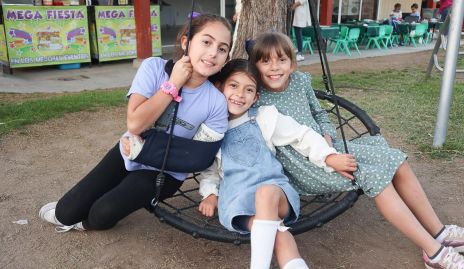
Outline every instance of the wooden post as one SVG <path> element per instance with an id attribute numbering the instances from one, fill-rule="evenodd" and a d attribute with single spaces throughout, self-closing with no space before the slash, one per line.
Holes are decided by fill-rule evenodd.
<path id="1" fill-rule="evenodd" d="M 134 66 L 138 67 L 143 60 L 147 58 L 152 56 L 152 45 L 151 34 L 150 11 L 150 0 L 134 0 L 134 11 L 136 31 L 137 57 L 134 61 Z"/>
<path id="2" fill-rule="evenodd" d="M 434 0 L 427 0 L 427 8 L 436 8 L 436 4 Z"/>
<path id="3" fill-rule="evenodd" d="M 319 22 L 320 20 L 320 25 L 326 25 L 330 26 L 332 24 L 333 6 L 333 0 L 321 0 L 320 3 L 320 17 Z"/>

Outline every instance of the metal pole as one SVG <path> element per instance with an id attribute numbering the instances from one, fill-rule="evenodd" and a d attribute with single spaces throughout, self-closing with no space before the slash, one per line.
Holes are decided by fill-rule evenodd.
<path id="1" fill-rule="evenodd" d="M 444 144 L 446 137 L 448 125 L 450 107 L 451 107 L 453 88 L 456 72 L 457 59 L 459 52 L 460 39 L 464 10 L 464 0 L 454 0 L 450 16 L 451 16 L 447 46 L 445 60 L 444 70 L 442 78 L 441 90 L 438 111 L 437 116 L 437 120 L 434 137 L 433 144 L 434 147 L 440 147 Z"/>
<path id="2" fill-rule="evenodd" d="M 341 22 L 341 18 L 342 6 L 343 0 L 339 0 L 338 13 L 337 23 L 340 24 Z"/>
<path id="3" fill-rule="evenodd" d="M 220 16 L 225 17 L 226 17 L 225 0 L 220 0 Z"/>

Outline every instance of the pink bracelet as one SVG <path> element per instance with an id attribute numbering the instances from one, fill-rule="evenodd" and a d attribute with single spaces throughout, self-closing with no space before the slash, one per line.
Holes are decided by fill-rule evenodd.
<path id="1" fill-rule="evenodd" d="M 182 100 L 182 97 L 178 95 L 178 90 L 176 86 L 171 82 L 170 81 L 166 81 L 161 84 L 160 89 L 165 93 L 171 95 L 174 101 L 179 102 Z"/>

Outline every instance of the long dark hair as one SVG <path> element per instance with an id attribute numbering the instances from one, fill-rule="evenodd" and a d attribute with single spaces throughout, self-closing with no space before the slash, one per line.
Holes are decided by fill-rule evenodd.
<path id="1" fill-rule="evenodd" d="M 229 30 L 230 34 L 230 40 L 229 47 L 232 47 L 232 27 L 230 23 L 223 17 L 213 14 L 202 14 L 197 16 L 192 19 L 191 30 L 190 36 L 188 35 L 189 27 L 189 22 L 188 20 L 180 30 L 177 36 L 177 46 L 175 55 L 175 59 L 179 59 L 184 55 L 183 50 L 181 46 L 181 40 L 183 36 L 191 37 L 190 38 L 190 41 L 198 32 L 202 31 L 205 26 L 209 23 L 218 22 L 222 24 Z"/>
<path id="2" fill-rule="evenodd" d="M 234 74 L 239 73 L 243 73 L 253 80 L 257 85 L 257 91 L 260 87 L 261 81 L 259 72 L 255 66 L 247 60 L 243 59 L 234 59 L 225 64 L 220 72 L 209 78 L 210 81 L 216 84 L 218 83 L 222 85 L 227 79 L 229 77 Z"/>

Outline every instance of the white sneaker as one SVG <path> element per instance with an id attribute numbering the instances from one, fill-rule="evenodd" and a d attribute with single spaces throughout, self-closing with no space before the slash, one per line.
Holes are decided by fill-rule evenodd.
<path id="1" fill-rule="evenodd" d="M 64 225 L 57 220 L 55 215 L 55 211 L 57 203 L 56 200 L 55 202 L 51 202 L 45 205 L 40 209 L 39 213 L 39 217 L 43 220 L 53 224 L 56 225 L 55 230 L 58 232 L 65 232 L 69 231 L 73 229 L 80 231 L 84 231 L 85 229 L 82 224 L 82 222 L 69 226 Z"/>
<path id="2" fill-rule="evenodd" d="M 425 267 L 428 269 L 464 269 L 464 256 L 461 255 L 455 250 L 451 247 L 446 247 L 442 250 L 441 257 L 438 261 L 433 262 L 424 252 L 423 258 L 425 263 Z"/>
<path id="3" fill-rule="evenodd" d="M 445 231 L 442 231 L 447 235 L 443 238 L 442 245 L 443 245 L 447 247 L 452 247 L 458 252 L 464 253 L 464 228 L 454 225 L 446 225 Z"/>
<path id="4" fill-rule="evenodd" d="M 304 59 L 305 59 L 303 55 L 299 54 L 297 54 L 296 57 L 297 62 L 304 61 Z"/>

